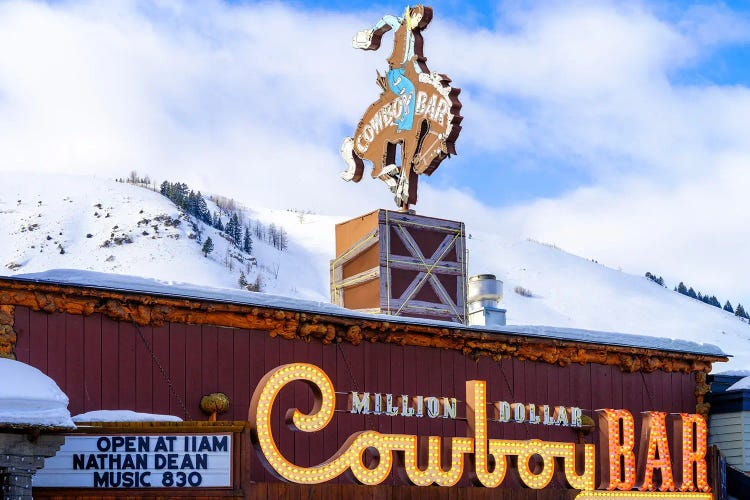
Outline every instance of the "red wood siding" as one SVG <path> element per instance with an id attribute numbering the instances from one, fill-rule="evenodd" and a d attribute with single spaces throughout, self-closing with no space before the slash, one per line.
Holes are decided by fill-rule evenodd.
<path id="1" fill-rule="evenodd" d="M 572 406 L 579 406 L 592 418 L 593 410 L 606 407 L 625 408 L 635 415 L 649 408 L 669 412 L 695 412 L 694 376 L 680 373 L 621 373 L 618 368 L 596 364 L 559 366 L 507 358 L 496 363 L 485 356 L 475 361 L 455 351 L 365 342 L 360 345 L 294 341 L 270 337 L 267 332 L 207 326 L 172 324 L 154 328 L 116 322 L 96 314 L 86 317 L 63 314 L 49 314 L 16 307 L 17 359 L 35 366 L 53 378 L 69 397 L 71 414 L 100 409 L 129 409 L 153 413 L 165 413 L 195 420 L 206 419 L 199 407 L 201 396 L 213 392 L 225 392 L 231 399 L 230 411 L 218 417 L 222 420 L 246 420 L 251 394 L 260 378 L 269 370 L 287 362 L 310 362 L 322 367 L 332 379 L 338 392 L 345 393 L 352 390 L 384 393 L 452 397 L 465 402 L 465 381 L 478 378 L 488 382 L 488 400 Z M 347 396 L 340 394 L 337 415 L 324 431 L 315 435 L 291 432 L 281 423 L 287 407 L 310 410 L 311 396 L 303 383 L 293 383 L 282 391 L 275 409 L 274 432 L 282 452 L 299 465 L 311 465 L 329 458 L 352 432 L 372 428 L 384 433 L 403 433 L 440 436 L 467 435 L 466 421 L 456 420 L 353 415 L 345 411 Z M 577 435 L 572 429 L 509 423 L 490 423 L 489 432 L 495 438 L 576 441 Z M 273 481 L 272 477 L 253 459 L 250 477 L 256 481 Z M 586 442 L 597 442 L 596 431 L 587 437 Z M 463 417 L 463 404 L 459 404 L 459 417 Z M 395 475 L 387 484 L 397 484 Z"/>

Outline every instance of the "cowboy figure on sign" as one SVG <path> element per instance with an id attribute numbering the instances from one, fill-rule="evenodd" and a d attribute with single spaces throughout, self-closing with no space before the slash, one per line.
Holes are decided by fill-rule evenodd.
<path id="1" fill-rule="evenodd" d="M 403 17 L 385 15 L 372 29 L 359 31 L 353 39 L 352 47 L 367 50 L 378 50 L 383 34 L 394 30 L 394 44 L 392 53 L 387 59 L 389 68 L 385 78 L 378 71 L 376 80 L 382 91 L 379 99 L 369 107 L 359 124 L 353 137 L 345 138 L 340 149 L 348 168 L 341 175 L 346 181 L 361 181 L 365 159 L 373 163 L 372 177 L 382 179 L 395 195 L 395 203 L 404 212 L 417 201 L 417 175 L 423 173 L 430 175 L 445 157 L 455 153 L 454 143 L 461 129 L 460 103 L 457 98 L 460 89 L 449 87 L 449 77 L 429 71 L 422 53 L 423 42 L 421 31 L 427 27 L 432 17 L 432 8 L 420 5 L 406 8 Z M 397 155 L 399 145 L 401 154 Z"/>

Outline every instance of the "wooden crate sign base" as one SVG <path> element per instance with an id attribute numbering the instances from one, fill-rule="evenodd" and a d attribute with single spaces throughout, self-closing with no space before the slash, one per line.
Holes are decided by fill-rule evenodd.
<path id="1" fill-rule="evenodd" d="M 350 309 L 385 314 L 436 319 L 465 323 L 466 315 L 466 288 L 465 230 L 463 223 L 381 209 L 336 225 L 336 259 L 331 261 L 331 298 L 333 303 Z"/>

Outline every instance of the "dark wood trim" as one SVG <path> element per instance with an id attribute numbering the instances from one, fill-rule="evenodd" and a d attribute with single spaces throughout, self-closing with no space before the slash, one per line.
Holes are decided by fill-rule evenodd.
<path id="1" fill-rule="evenodd" d="M 497 361 L 505 357 L 544 362 L 564 366 L 573 363 L 594 363 L 617 366 L 624 372 L 652 372 L 658 370 L 669 372 L 709 372 L 713 362 L 729 360 L 725 356 L 707 355 L 588 343 L 519 335 L 510 333 L 474 331 L 466 327 L 456 328 L 426 324 L 415 324 L 324 314 L 319 314 L 251 305 L 213 302 L 206 300 L 159 296 L 65 285 L 17 281 L 10 278 L 0 278 L 0 305 L 29 307 L 33 311 L 56 312 L 87 316 L 97 312 L 114 321 L 129 322 L 144 326 L 159 326 L 170 323 L 223 326 L 265 331 L 272 337 L 278 336 L 288 339 L 314 339 L 325 344 L 344 342 L 359 345 L 362 341 L 391 343 L 456 350 L 473 359 L 485 356 Z"/>

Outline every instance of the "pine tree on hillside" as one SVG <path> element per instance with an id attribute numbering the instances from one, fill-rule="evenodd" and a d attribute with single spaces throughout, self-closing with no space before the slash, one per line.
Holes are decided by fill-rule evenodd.
<path id="1" fill-rule="evenodd" d="M 220 231 L 224 231 L 224 227 L 221 218 L 217 212 L 214 212 L 213 217 L 213 227 Z"/>
<path id="2" fill-rule="evenodd" d="M 241 288 L 246 289 L 248 285 L 248 282 L 244 273 L 244 271 L 241 271 L 238 283 Z"/>
<path id="3" fill-rule="evenodd" d="M 228 222 L 227 223 L 225 228 L 225 232 L 230 238 L 234 239 L 235 225 L 235 219 L 231 217 L 230 217 Z"/>
<path id="4" fill-rule="evenodd" d="M 231 219 L 233 223 L 233 228 L 230 234 L 238 247 L 242 243 L 242 226 L 240 222 L 238 217 L 237 212 L 234 212 Z"/>
<path id="5" fill-rule="evenodd" d="M 174 203 L 180 208 L 187 209 L 187 205 L 189 194 L 189 190 L 188 186 L 184 183 L 177 183 L 173 186 L 172 193 L 173 193 L 171 198 Z"/>
<path id="6" fill-rule="evenodd" d="M 205 257 L 214 250 L 214 245 L 212 240 L 209 236 L 204 243 L 202 247 L 202 252 L 204 253 L 204 257 Z"/>
<path id="7" fill-rule="evenodd" d="M 737 307 L 735 310 L 735 314 L 736 316 L 741 318 L 748 319 L 748 315 L 742 305 L 738 303 Z"/>
<path id="8" fill-rule="evenodd" d="M 242 247 L 243 251 L 249 254 L 253 253 L 252 252 L 252 241 L 250 233 L 250 228 L 246 226 L 245 228 Z"/>
<path id="9" fill-rule="evenodd" d="M 677 288 L 677 292 L 682 294 L 687 295 L 688 291 L 688 289 L 687 288 L 683 282 L 680 282 Z"/>
<path id="10" fill-rule="evenodd" d="M 728 299 L 723 308 L 726 311 L 732 313 L 734 313 L 734 310 L 730 302 L 729 303 Z"/>
<path id="11" fill-rule="evenodd" d="M 692 298 L 697 299 L 697 295 L 695 291 L 691 286 L 687 292 L 687 295 Z"/>
<path id="12" fill-rule="evenodd" d="M 646 278 L 660 285 L 660 286 L 664 286 L 664 280 L 662 276 L 657 277 L 657 276 L 649 272 L 646 272 L 645 275 Z"/>
<path id="13" fill-rule="evenodd" d="M 205 223 L 210 225 L 212 222 L 211 215 L 207 205 L 199 190 L 197 194 L 196 211 L 196 217 Z"/>

